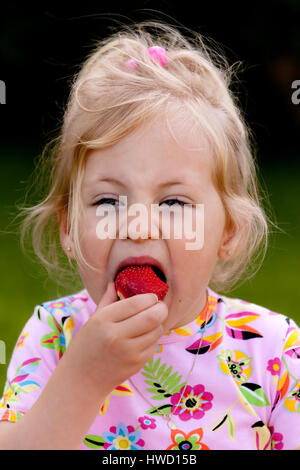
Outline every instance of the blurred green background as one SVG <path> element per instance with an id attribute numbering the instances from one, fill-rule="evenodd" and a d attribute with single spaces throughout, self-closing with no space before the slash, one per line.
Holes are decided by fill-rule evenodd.
<path id="1" fill-rule="evenodd" d="M 239 1 L 201 3 L 201 14 L 193 0 L 186 0 L 185 7 L 170 1 L 139 0 L 96 2 L 86 0 L 83 4 L 65 4 L 56 5 L 52 2 L 33 3 L 27 2 L 16 7 L 11 1 L 1 5 L 0 46 L 0 80 L 5 81 L 7 92 L 7 104 L 0 107 L 0 340 L 5 342 L 7 364 L 19 335 L 35 306 L 39 303 L 75 292 L 79 286 L 66 290 L 50 279 L 45 269 L 21 251 L 15 218 L 17 214 L 16 204 L 22 204 L 37 156 L 41 153 L 46 142 L 52 139 L 59 127 L 68 94 L 70 80 L 97 39 L 107 36 L 118 23 L 156 19 L 195 30 L 221 43 L 230 64 L 241 60 L 246 68 L 241 71 L 236 89 L 247 122 L 253 131 L 257 144 L 261 183 L 268 194 L 272 209 L 271 218 L 279 225 L 279 230 L 272 229 L 267 255 L 261 268 L 255 276 L 226 295 L 254 302 L 291 317 L 300 325 L 300 307 L 297 303 L 300 260 L 299 160 L 300 106 L 291 102 L 292 82 L 300 79 L 300 0 L 274 0 L 270 2 L 252 1 L 243 3 L 243 10 Z M 0 364 L 0 397 L 4 384 L 7 365 Z"/>

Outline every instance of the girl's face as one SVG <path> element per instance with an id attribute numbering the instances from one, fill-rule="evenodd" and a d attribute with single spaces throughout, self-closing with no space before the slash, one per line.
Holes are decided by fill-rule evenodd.
<path id="1" fill-rule="evenodd" d="M 88 262 L 97 268 L 98 272 L 84 266 L 77 266 L 84 284 L 94 302 L 98 304 L 107 287 L 108 282 L 114 280 L 118 265 L 128 257 L 150 256 L 158 260 L 163 267 L 169 289 L 164 301 L 168 307 L 169 314 L 164 326 L 166 331 L 186 324 L 198 316 L 206 302 L 206 289 L 212 274 L 218 256 L 223 257 L 223 248 L 228 235 L 225 229 L 225 211 L 220 197 L 212 181 L 212 171 L 213 159 L 205 140 L 184 130 L 180 120 L 175 118 L 172 126 L 177 142 L 170 133 L 165 120 L 157 119 L 145 124 L 113 146 L 99 150 L 89 150 L 83 182 L 82 193 L 84 212 L 80 222 L 80 235 L 82 252 Z M 114 216 L 119 210 L 118 201 L 121 196 L 126 196 L 128 211 L 131 204 L 140 203 L 147 209 L 148 231 L 141 233 L 138 223 L 135 231 L 131 223 L 138 215 L 127 217 L 127 226 L 132 226 L 126 238 L 118 238 L 118 216 L 116 238 L 99 239 L 95 230 L 101 218 L 96 212 L 98 206 L 104 204 L 103 208 L 112 210 Z M 196 250 L 186 250 L 186 243 L 194 242 L 183 235 L 180 239 L 173 237 L 172 221 L 183 220 L 183 204 L 204 204 L 204 239 L 203 248 Z M 161 223 L 151 217 L 151 204 L 159 205 L 165 214 L 176 206 L 176 214 L 171 217 L 171 236 L 163 239 L 159 231 L 159 238 L 151 236 L 151 223 L 161 228 Z M 194 222 L 196 207 L 192 209 Z M 64 245 L 71 244 L 62 240 Z"/>

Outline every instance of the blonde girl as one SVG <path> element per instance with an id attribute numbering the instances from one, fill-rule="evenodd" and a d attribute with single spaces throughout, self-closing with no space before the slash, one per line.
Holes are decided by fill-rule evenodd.
<path id="1" fill-rule="evenodd" d="M 0 406 L 0 449 L 192 450 L 223 449 L 293 449 L 300 445 L 300 347 L 298 326 L 290 318 L 250 302 L 220 295 L 239 280 L 253 275 L 266 251 L 269 225 L 258 190 L 253 140 L 231 87 L 236 67 L 229 65 L 223 54 L 198 33 L 193 33 L 189 39 L 174 26 L 150 21 L 124 27 L 98 43 L 74 78 L 61 129 L 47 157 L 45 152 L 41 161 L 42 174 L 47 177 L 47 194 L 36 206 L 23 209 L 22 237 L 32 228 L 33 245 L 37 255 L 48 269 L 67 276 L 66 268 L 60 268 L 61 254 L 68 258 L 71 272 L 75 269 L 83 283 L 80 291 L 36 306 L 18 339 L 7 370 L 7 378 Z M 152 283 L 161 282 L 168 290 L 159 300 L 154 288 L 118 297 L 115 283 L 119 270 L 133 266 L 131 273 L 150 265 Z M 199 206 L 204 207 L 203 244 L 198 250 L 186 249 L 187 235 L 175 238 L 174 229 L 183 218 L 185 207 L 194 223 Z M 128 206 L 139 203 L 144 207 L 142 228 L 133 222 L 125 236 L 119 236 L 126 218 L 121 215 L 121 197 L 127 197 Z M 119 224 L 115 237 L 99 237 L 99 210 L 107 210 L 110 229 L 117 217 Z M 151 212 L 152 205 L 157 205 L 173 224 L 169 237 L 162 237 L 161 218 Z M 144 280 L 141 275 L 134 280 L 142 289 Z M 128 212 L 128 223 L 134 220 L 133 214 Z"/>

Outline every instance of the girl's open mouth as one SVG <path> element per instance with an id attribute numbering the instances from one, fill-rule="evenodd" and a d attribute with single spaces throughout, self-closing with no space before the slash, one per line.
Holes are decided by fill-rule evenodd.
<path id="1" fill-rule="evenodd" d="M 146 293 L 154 293 L 158 296 L 159 300 L 163 300 L 168 291 L 168 286 L 166 282 L 166 277 L 162 270 L 156 266 L 146 264 L 142 265 L 131 265 L 123 266 L 118 272 L 115 279 L 115 285 L 118 296 L 121 300 L 135 295 Z"/>

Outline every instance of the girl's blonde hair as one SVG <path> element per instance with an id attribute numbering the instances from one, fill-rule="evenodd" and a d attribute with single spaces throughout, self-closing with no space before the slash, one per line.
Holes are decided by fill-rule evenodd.
<path id="1" fill-rule="evenodd" d="M 259 263 L 254 263 L 265 256 L 268 237 L 268 219 L 263 209 L 258 189 L 254 149 L 251 132 L 241 114 L 236 98 L 230 88 L 233 84 L 234 75 L 241 63 L 229 65 L 219 45 L 195 32 L 188 38 L 176 28 L 159 21 L 145 21 L 124 26 L 109 37 L 98 42 L 71 83 L 71 90 L 59 135 L 45 147 L 38 165 L 36 181 L 47 181 L 44 197 L 41 202 L 31 207 L 19 208 L 25 217 L 21 225 L 21 242 L 24 250 L 24 237 L 32 226 L 32 242 L 35 253 L 49 271 L 65 275 L 67 271 L 60 263 L 64 257 L 59 238 L 59 222 L 66 213 L 67 226 L 74 243 L 77 262 L 86 263 L 80 248 L 79 226 L 81 207 L 80 189 L 88 150 L 105 148 L 116 143 L 133 131 L 146 120 L 153 118 L 167 109 L 171 103 L 177 105 L 181 116 L 185 115 L 188 123 L 192 119 L 202 133 L 206 135 L 215 160 L 213 177 L 226 211 L 227 221 L 235 231 L 233 242 L 233 254 L 228 261 L 217 260 L 210 284 L 212 288 L 219 290 L 229 290 L 245 273 L 252 276 Z M 153 63 L 146 51 L 150 46 L 161 46 L 167 50 L 168 63 L 164 68 Z M 126 67 L 125 62 L 134 58 L 138 65 L 134 71 Z"/>

